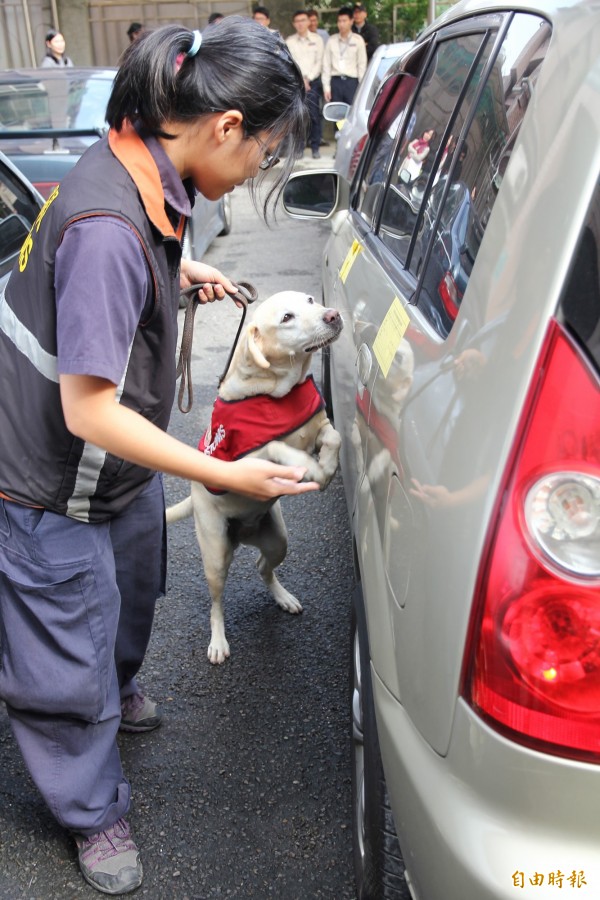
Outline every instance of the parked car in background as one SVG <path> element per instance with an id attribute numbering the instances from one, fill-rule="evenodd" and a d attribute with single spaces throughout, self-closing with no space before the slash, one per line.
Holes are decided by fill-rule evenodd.
<path id="1" fill-rule="evenodd" d="M 55 69 L 30 69 L 0 71 L 0 150 L 5 153 L 46 198 L 72 167 L 87 147 L 108 132 L 105 112 L 117 69 L 79 68 L 64 67 Z M 200 258 L 217 235 L 230 233 L 232 223 L 229 195 L 217 201 L 209 201 L 198 193 L 184 242 L 184 255 L 190 258 Z"/>
<path id="2" fill-rule="evenodd" d="M 343 120 L 343 124 L 337 135 L 335 158 L 335 170 L 351 181 L 358 164 L 362 150 L 367 140 L 367 122 L 369 113 L 378 90 L 392 65 L 412 46 L 412 41 L 380 45 L 375 51 L 360 83 L 351 106 L 345 103 L 335 102 L 326 103 L 323 108 L 324 119 L 337 123 Z"/>
<path id="3" fill-rule="evenodd" d="M 34 224 L 43 205 L 43 199 L 36 189 L 25 179 L 21 173 L 4 154 L 0 153 L 0 296 L 26 239 Z"/>
<path id="4" fill-rule="evenodd" d="M 322 266 L 324 304 L 340 310 L 347 325 L 331 352 L 324 388 L 342 438 L 341 465 L 351 526 L 357 585 L 353 598 L 351 695 L 355 866 L 358 897 L 424 900 L 512 900 L 516 897 L 600 896 L 600 833 L 597 796 L 600 769 L 600 5 L 572 0 L 462 0 L 423 33 L 383 84 L 369 116 L 369 136 L 352 185 L 336 171 L 294 173 L 283 194 L 287 211 L 300 218 L 332 218 Z"/>

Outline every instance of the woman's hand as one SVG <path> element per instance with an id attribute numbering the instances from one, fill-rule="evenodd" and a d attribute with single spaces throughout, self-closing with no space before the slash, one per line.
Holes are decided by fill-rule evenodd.
<path id="1" fill-rule="evenodd" d="M 200 303 L 212 302 L 216 300 L 222 300 L 227 294 L 236 292 L 237 286 L 217 269 L 194 260 L 181 260 L 180 287 L 182 291 L 194 284 L 203 284 L 202 288 L 198 290 L 198 298 Z"/>
<path id="2" fill-rule="evenodd" d="M 234 462 L 226 463 L 221 471 L 225 477 L 219 487 L 259 500 L 266 500 L 276 498 L 282 495 L 290 495 L 303 493 L 320 489 L 316 482 L 300 482 L 306 472 L 306 468 L 294 466 L 284 466 L 262 459 L 250 457 L 245 457 Z"/>

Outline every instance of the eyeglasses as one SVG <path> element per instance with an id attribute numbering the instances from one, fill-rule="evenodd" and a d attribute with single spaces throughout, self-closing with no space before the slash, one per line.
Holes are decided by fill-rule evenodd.
<path id="1" fill-rule="evenodd" d="M 268 149 L 260 139 L 256 135 L 251 135 L 257 142 L 265 154 L 264 158 L 259 165 L 259 169 L 263 171 L 267 170 L 275 166 L 280 160 L 280 158 L 269 153 Z"/>
<path id="2" fill-rule="evenodd" d="M 264 171 L 269 169 L 275 166 L 280 160 L 278 156 L 267 154 L 264 158 L 259 165 L 259 169 Z"/>

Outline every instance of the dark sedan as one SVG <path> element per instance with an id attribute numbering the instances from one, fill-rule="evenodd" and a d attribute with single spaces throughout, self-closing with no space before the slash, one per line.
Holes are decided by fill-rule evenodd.
<path id="1" fill-rule="evenodd" d="M 112 69 L 63 67 L 59 69 L 32 69 L 0 71 L 0 151 L 4 152 L 46 199 L 87 147 L 107 132 L 105 113 L 116 70 Z M 184 244 L 184 256 L 200 258 L 216 235 L 229 233 L 231 226 L 231 211 L 229 195 L 217 201 L 210 201 L 198 194 Z"/>

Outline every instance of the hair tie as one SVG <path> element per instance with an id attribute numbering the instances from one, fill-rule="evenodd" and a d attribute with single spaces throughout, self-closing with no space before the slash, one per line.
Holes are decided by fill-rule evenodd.
<path id="1" fill-rule="evenodd" d="M 188 57 L 194 57 L 197 53 L 200 48 L 202 41 L 202 33 L 198 30 L 194 30 L 194 39 L 191 46 L 185 55 Z"/>

